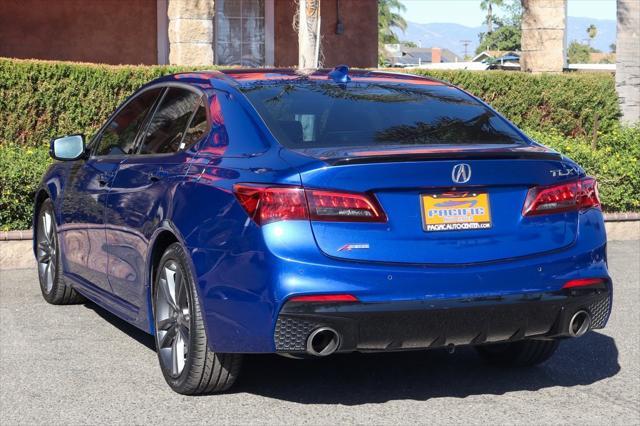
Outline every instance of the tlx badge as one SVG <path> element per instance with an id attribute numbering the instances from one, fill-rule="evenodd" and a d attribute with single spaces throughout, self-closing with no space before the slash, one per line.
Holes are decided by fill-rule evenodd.
<path id="1" fill-rule="evenodd" d="M 578 174 L 578 171 L 573 167 L 565 167 L 567 168 L 550 170 L 550 173 L 555 177 L 563 177 L 567 176 L 576 175 Z"/>

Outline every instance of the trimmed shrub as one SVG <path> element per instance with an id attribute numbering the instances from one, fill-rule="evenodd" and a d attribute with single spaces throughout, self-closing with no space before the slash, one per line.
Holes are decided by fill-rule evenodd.
<path id="1" fill-rule="evenodd" d="M 159 76 L 194 68 L 163 66 L 117 66 L 25 60 L 0 59 L 0 144 L 5 143 L 34 146 L 47 142 L 53 137 L 78 132 L 91 136 L 121 102 L 143 84 Z M 412 73 L 429 75 L 455 84 L 486 101 L 520 127 L 544 131 L 553 130 L 570 137 L 591 134 L 597 121 L 597 131 L 608 132 L 616 125 L 619 114 L 614 78 L 604 73 L 549 74 L 535 75 L 517 72 L 493 71 L 482 72 L 456 71 L 411 70 Z"/>
<path id="2" fill-rule="evenodd" d="M 91 136 L 122 101 L 142 85 L 159 76 L 181 71 L 188 68 L 153 66 L 117 66 L 40 61 L 0 59 L 0 144 L 11 143 L 21 145 L 36 146 L 48 142 L 53 137 L 82 132 L 87 136 Z"/>
<path id="3" fill-rule="evenodd" d="M 556 132 L 542 132 L 534 130 L 530 130 L 526 133 L 537 141 L 566 155 L 582 166 L 588 174 L 598 179 L 600 196 L 605 211 L 640 211 L 640 125 L 633 128 L 627 128 L 616 126 L 610 133 L 598 135 L 594 148 L 590 139 L 586 138 L 567 138 Z"/>
<path id="4" fill-rule="evenodd" d="M 486 71 L 482 72 L 462 71 L 410 70 L 411 73 L 431 76 L 451 83 L 464 89 L 488 103 L 519 127 L 542 131 L 551 130 L 567 136 L 582 136 L 592 134 L 594 130 L 607 133 L 614 128 L 620 115 L 614 77 L 607 73 L 537 74 L 532 74 L 509 71 Z"/>
<path id="5" fill-rule="evenodd" d="M 0 230 L 27 229 L 31 227 L 31 221 L 33 210 L 34 194 L 44 172 L 52 161 L 45 146 L 33 147 L 23 147 L 13 144 L 0 145 Z"/>

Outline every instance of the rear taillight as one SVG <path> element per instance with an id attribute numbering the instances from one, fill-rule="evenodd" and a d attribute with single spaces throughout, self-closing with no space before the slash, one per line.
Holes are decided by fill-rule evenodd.
<path id="1" fill-rule="evenodd" d="M 289 220 L 299 220 L 308 218 L 308 212 L 306 204 L 304 189 L 296 187 L 266 187 L 254 185 L 244 185 L 238 184 L 234 186 L 234 191 L 240 203 L 250 216 L 257 224 L 261 225 L 276 221 Z"/>
<path id="2" fill-rule="evenodd" d="M 302 220 L 309 219 L 319 221 L 368 222 L 386 222 L 386 216 L 373 196 L 363 194 L 307 189 L 295 186 L 271 186 L 255 184 L 235 184 L 234 191 L 236 196 L 242 206 L 257 224 L 262 225 L 277 221 L 290 220 Z"/>
<path id="3" fill-rule="evenodd" d="M 595 178 L 587 177 L 582 179 L 568 183 L 544 187 L 535 187 L 530 189 L 527 195 L 523 209 L 523 216 L 547 214 L 579 210 L 595 207 L 600 208 L 600 203 L 597 188 L 597 183 Z"/>
<path id="4" fill-rule="evenodd" d="M 381 208 L 375 199 L 369 195 L 318 190 L 306 190 L 307 198 L 311 219 L 321 221 L 333 221 L 386 222 L 386 217 Z"/>

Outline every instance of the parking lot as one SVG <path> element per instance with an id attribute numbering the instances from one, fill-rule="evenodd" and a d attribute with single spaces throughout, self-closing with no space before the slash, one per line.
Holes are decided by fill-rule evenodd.
<path id="1" fill-rule="evenodd" d="M 49 424 L 108 423 L 142 424 L 213 423 L 439 423 L 497 424 L 504 423 L 535 423 L 640 424 L 640 241 L 613 241 L 609 247 L 609 260 L 614 283 L 614 309 L 608 327 L 572 341 L 565 341 L 552 359 L 542 366 L 526 370 L 494 368 L 484 365 L 470 348 L 460 348 L 453 355 L 440 351 L 364 355 L 360 354 L 334 356 L 326 359 L 298 361 L 272 355 L 247 356 L 240 379 L 229 394 L 200 397 L 186 397 L 173 393 L 165 383 L 158 367 L 152 338 L 92 304 L 69 306 L 50 306 L 41 298 L 35 269 L 0 270 L 0 420 L 4 425 L 45 423 Z"/>

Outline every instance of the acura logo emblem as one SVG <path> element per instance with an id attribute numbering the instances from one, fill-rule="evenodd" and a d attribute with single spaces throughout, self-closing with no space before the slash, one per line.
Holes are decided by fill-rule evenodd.
<path id="1" fill-rule="evenodd" d="M 469 181 L 471 177 L 471 169 L 469 165 L 464 163 L 462 163 L 454 166 L 452 170 L 451 178 L 454 183 L 465 183 Z"/>

